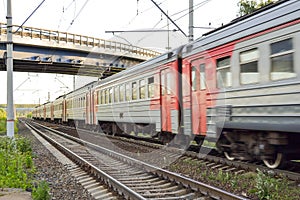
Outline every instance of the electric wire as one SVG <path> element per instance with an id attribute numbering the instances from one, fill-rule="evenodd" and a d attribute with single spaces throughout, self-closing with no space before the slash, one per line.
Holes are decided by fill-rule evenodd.
<path id="1" fill-rule="evenodd" d="M 155 8 L 155 6 L 150 6 L 152 7 L 147 8 L 142 11 L 138 11 L 134 17 L 125 25 L 122 27 L 126 27 L 132 24 L 132 21 L 133 23 L 135 19 L 139 16 L 140 16 L 145 13 Z M 158 5 L 162 5 L 163 3 L 167 1 L 168 0 L 165 0 L 159 3 L 158 4 Z"/>
<path id="2" fill-rule="evenodd" d="M 206 2 L 211 0 L 207 0 L 203 1 L 195 5 L 193 5 L 193 9 L 195 10 L 199 8 L 199 5 L 201 7 L 203 3 L 207 3 Z M 172 14 L 171 17 L 172 15 L 172 17 L 187 11 L 189 11 L 189 8 L 182 10 Z"/>
<path id="3" fill-rule="evenodd" d="M 195 11 L 196 10 L 203 6 L 213 0 L 206 0 L 204 1 L 200 4 L 198 6 L 194 6 L 193 10 Z M 189 13 L 186 13 L 183 15 L 174 20 L 175 21 L 179 21 L 177 20 L 181 19 L 186 16 L 190 14 L 190 11 L 187 12 Z"/>
<path id="4" fill-rule="evenodd" d="M 67 30 L 69 30 L 72 25 L 73 25 L 75 21 L 81 13 L 89 1 L 90 0 L 86 0 L 84 4 L 81 8 L 77 14 L 73 19 L 70 24 Z"/>
<path id="5" fill-rule="evenodd" d="M 193 9 L 194 11 L 198 9 L 211 1 L 213 0 L 206 0 L 201 2 L 195 6 L 193 6 Z M 174 22 L 175 22 L 181 19 L 191 13 L 190 12 L 189 10 L 188 12 L 179 17 L 174 20 Z M 168 26 L 169 25 L 164 25 L 164 26 L 160 28 L 162 29 Z M 188 10 L 190 9 L 185 9 L 185 11 Z"/>
<path id="6" fill-rule="evenodd" d="M 189 8 L 188 8 L 173 14 L 170 16 L 174 16 L 184 12 L 188 11 L 188 13 L 186 13 L 182 16 L 181 16 L 173 21 L 178 21 L 180 19 L 184 17 L 190 13 Z M 212 0 L 205 0 L 193 6 L 193 9 L 194 11 L 198 9 L 211 1 Z M 145 39 L 146 39 L 155 33 L 150 33 L 146 35 L 139 39 L 136 44 L 138 44 Z M 162 18 L 150 29 L 155 29 L 163 20 Z M 169 25 L 165 25 L 160 28 L 161 29 L 163 29 L 167 27 Z"/>
<path id="7" fill-rule="evenodd" d="M 57 29 L 59 30 L 63 21 L 66 21 L 66 19 L 64 19 L 65 14 L 67 13 L 73 4 L 74 4 L 74 9 L 72 10 L 74 10 L 73 14 L 73 18 L 75 17 L 76 13 L 76 0 L 71 0 L 71 2 L 65 6 L 65 3 L 63 3 L 63 6 L 61 15 L 58 26 L 57 26 L 58 28 Z"/>
<path id="8" fill-rule="evenodd" d="M 46 0 L 42 0 L 42 1 L 33 11 L 26 19 L 18 28 L 14 33 L 18 32 L 19 29 L 23 27 L 23 26 L 33 15 L 41 6 Z"/>

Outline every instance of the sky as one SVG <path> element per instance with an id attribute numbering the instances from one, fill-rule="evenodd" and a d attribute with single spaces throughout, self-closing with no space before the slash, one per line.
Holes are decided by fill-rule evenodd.
<path id="1" fill-rule="evenodd" d="M 104 33 L 107 31 L 120 31 L 144 29 L 155 29 L 172 30 L 176 28 L 150 0 L 49 0 L 45 0 L 43 4 L 37 10 L 26 22 L 24 26 L 34 27 L 73 33 L 105 39 L 111 39 L 115 36 L 111 33 Z M 50 74 L 52 75 L 29 73 L 20 73 L 14 72 L 14 101 L 19 104 L 26 103 L 43 103 L 49 99 L 52 100 L 64 93 L 71 91 L 73 87 L 73 76 Z M 194 0 L 195 11 L 194 12 L 194 26 L 216 28 L 231 21 L 238 16 L 238 0 Z M 159 5 L 182 30 L 188 36 L 188 14 L 189 0 L 154 0 Z M 12 0 L 12 6 L 13 24 L 20 25 L 28 18 L 33 11 L 44 0 Z M 162 39 L 164 43 L 167 38 L 158 38 L 153 34 L 147 32 L 147 37 L 142 37 L 138 40 L 130 40 L 130 32 L 116 37 L 121 38 L 125 42 L 138 46 L 147 47 L 152 47 L 157 44 L 149 41 Z M 0 104 L 6 103 L 6 72 L 0 72 Z M 7 0 L 2 0 L 0 3 L 0 22 L 6 23 L 6 8 Z M 181 32 L 177 31 L 175 36 L 170 39 L 174 42 L 187 38 Z M 206 29 L 194 28 L 195 39 L 199 37 L 210 29 Z M 76 82 L 81 82 L 82 78 L 76 77 Z"/>

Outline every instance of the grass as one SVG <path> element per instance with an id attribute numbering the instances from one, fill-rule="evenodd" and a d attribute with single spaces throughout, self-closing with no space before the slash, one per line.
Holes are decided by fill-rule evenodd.
<path id="1" fill-rule="evenodd" d="M 0 138 L 0 188 L 20 188 L 25 189 L 31 187 L 31 180 L 30 176 L 33 175 L 35 169 L 34 168 L 32 158 L 32 151 L 30 146 L 30 142 L 27 139 L 17 136 L 13 139 L 6 137 Z"/>
<path id="2" fill-rule="evenodd" d="M 203 145 L 204 146 L 212 148 L 216 148 L 216 143 L 214 142 L 210 142 L 206 140 L 204 140 Z"/>
<path id="3" fill-rule="evenodd" d="M 6 133 L 6 120 L 7 119 L 3 118 L 1 119 L 0 120 L 0 135 L 2 135 Z"/>
<path id="4" fill-rule="evenodd" d="M 256 172 L 248 172 L 244 174 L 236 174 L 232 172 L 221 171 L 217 169 L 212 169 L 196 159 L 186 158 L 184 159 L 180 159 L 175 162 L 168 167 L 169 170 L 176 172 L 189 177 L 196 180 L 212 185 L 237 194 L 242 194 L 246 196 L 251 199 L 271 200 L 275 199 L 284 200 L 296 200 L 300 199 L 300 193 L 299 186 L 295 183 L 289 180 L 282 176 L 275 176 L 271 174 L 257 170 Z"/>
<path id="5" fill-rule="evenodd" d="M 32 158 L 33 156 L 30 140 L 27 139 L 16 134 L 14 138 L 0 137 L 0 188 L 17 188 L 26 189 L 33 188 L 32 192 L 32 196 L 33 200 L 47 200 L 51 199 L 49 193 L 50 189 L 48 183 L 44 181 L 41 181 L 36 188 L 33 187 L 34 183 L 34 175 L 36 171 Z"/>
<path id="6" fill-rule="evenodd" d="M 41 181 L 36 189 L 35 187 L 34 190 L 32 192 L 32 196 L 34 200 L 50 200 L 51 198 L 51 196 L 49 194 L 50 189 L 48 183 L 45 181 Z"/>
<path id="7" fill-rule="evenodd" d="M 0 135 L 5 135 L 6 133 L 6 118 L 1 118 L 0 121 Z M 14 124 L 14 132 L 17 133 L 18 133 L 18 120 L 16 120 Z"/>

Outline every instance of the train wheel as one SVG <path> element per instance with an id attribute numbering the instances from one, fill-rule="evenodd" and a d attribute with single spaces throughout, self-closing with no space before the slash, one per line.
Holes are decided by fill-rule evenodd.
<path id="1" fill-rule="evenodd" d="M 275 154 L 273 159 L 264 159 L 263 161 L 265 165 L 269 168 L 274 169 L 282 165 L 283 161 L 284 161 L 284 157 L 282 153 L 278 153 L 276 154 Z"/>
<path id="2" fill-rule="evenodd" d="M 230 155 L 232 154 L 228 152 L 224 152 L 225 157 L 229 160 L 232 161 L 236 158 Z"/>

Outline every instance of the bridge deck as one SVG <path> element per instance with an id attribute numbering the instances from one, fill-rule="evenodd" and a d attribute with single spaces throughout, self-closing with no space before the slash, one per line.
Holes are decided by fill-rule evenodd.
<path id="1" fill-rule="evenodd" d="M 110 75 L 118 72 L 129 67 L 159 55 L 159 53 L 151 50 L 118 42 L 105 40 L 71 33 L 48 30 L 29 27 L 21 27 L 13 25 L 14 57 L 14 71 L 39 72 L 49 73 L 76 74 L 94 76 L 104 78 Z M 0 51 L 2 55 L 0 61 L 0 70 L 6 70 L 3 58 L 5 57 L 6 46 L 3 42 L 0 46 Z M 6 40 L 7 29 L 6 24 L 0 22 L 0 40 L 5 42 Z"/>

